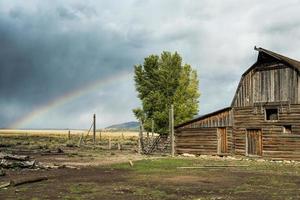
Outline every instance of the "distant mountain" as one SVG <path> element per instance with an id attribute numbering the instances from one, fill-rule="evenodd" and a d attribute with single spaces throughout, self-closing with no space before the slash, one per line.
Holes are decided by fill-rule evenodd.
<path id="1" fill-rule="evenodd" d="M 139 128 L 139 123 L 134 121 L 130 122 L 129 122 L 118 124 L 112 125 L 105 128 L 106 129 L 112 129 L 117 130 L 121 129 L 124 130 L 138 130 Z"/>

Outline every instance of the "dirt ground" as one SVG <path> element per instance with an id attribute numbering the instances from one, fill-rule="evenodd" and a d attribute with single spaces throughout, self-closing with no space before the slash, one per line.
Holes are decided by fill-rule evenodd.
<path id="1" fill-rule="evenodd" d="M 18 186 L 0 190 L 0 199 L 100 199 L 118 199 L 120 200 L 131 199 L 217 199 L 300 199 L 300 167 L 298 166 L 273 163 L 269 164 L 259 163 L 255 161 L 229 161 L 220 159 L 216 160 L 193 158 L 188 159 L 184 158 L 155 158 L 147 157 L 141 158 L 138 154 L 132 168 L 128 162 L 121 164 L 116 164 L 116 158 L 120 158 L 122 153 L 118 155 L 110 155 L 113 164 L 97 165 L 93 162 L 92 166 L 81 165 L 76 169 L 65 168 L 44 170 L 25 170 L 7 171 L 6 176 L 0 178 L 0 182 L 5 182 L 11 180 L 17 180 L 35 177 L 47 176 L 49 180 Z M 212 165 L 249 165 L 249 167 L 244 167 L 213 169 L 179 169 L 176 167 L 185 166 L 202 166 L 207 164 Z"/>
<path id="2" fill-rule="evenodd" d="M 152 156 L 143 156 L 136 153 L 133 148 L 124 150 L 108 150 L 101 147 L 68 147 L 62 144 L 58 145 L 65 153 L 61 155 L 42 155 L 36 150 L 37 140 L 31 138 L 29 143 L 18 144 L 21 138 L 15 138 L 17 145 L 2 147 L 1 151 L 10 151 L 21 148 L 25 153 L 30 153 L 29 149 L 33 149 L 30 155 L 32 159 L 49 166 L 60 166 L 52 169 L 13 169 L 5 170 L 7 175 L 0 177 L 1 184 L 13 180 L 24 180 L 28 178 L 45 176 L 49 179 L 43 181 L 4 188 L 0 189 L 0 199 L 28 199 L 32 200 L 45 199 L 96 199 L 107 200 L 116 199 L 120 200 L 157 199 L 204 199 L 216 200 L 226 199 L 230 200 L 241 199 L 290 199 L 300 199 L 300 164 L 292 162 L 271 162 L 252 160 L 241 158 L 198 157 L 188 158 L 179 156 L 175 158 Z M 204 168 L 184 169 L 179 167 L 200 167 Z M 57 148 L 53 141 L 51 148 Z M 133 166 L 129 165 L 129 160 L 133 161 Z M 1 144 L 6 141 L 2 137 Z M 222 166 L 215 169 L 214 166 Z"/>

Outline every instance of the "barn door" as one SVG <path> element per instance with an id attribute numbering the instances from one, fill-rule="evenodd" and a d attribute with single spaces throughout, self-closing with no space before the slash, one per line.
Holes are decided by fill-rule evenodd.
<path id="1" fill-rule="evenodd" d="M 246 155 L 256 155 L 261 156 L 262 154 L 262 139 L 261 130 L 259 129 L 248 129 L 246 135 Z"/>
<path id="2" fill-rule="evenodd" d="M 227 135 L 226 128 L 218 128 L 217 131 L 218 145 L 218 149 L 217 147 L 218 154 L 222 154 L 227 153 Z"/>

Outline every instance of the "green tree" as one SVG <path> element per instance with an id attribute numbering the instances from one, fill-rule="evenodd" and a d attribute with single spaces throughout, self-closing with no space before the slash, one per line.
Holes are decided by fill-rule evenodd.
<path id="1" fill-rule="evenodd" d="M 134 77 L 136 89 L 138 93 L 138 96 L 141 100 L 142 104 L 142 108 L 137 108 L 133 110 L 136 117 L 143 122 L 145 130 L 150 131 L 152 119 L 155 121 L 155 132 L 162 134 L 168 134 L 168 123 L 169 109 L 172 103 L 174 106 L 174 115 L 175 125 L 191 119 L 198 113 L 198 100 L 200 96 L 199 89 L 199 82 L 196 71 L 188 64 L 183 65 L 181 56 L 176 52 L 173 54 L 169 52 L 163 52 L 161 56 L 155 55 L 151 55 L 145 58 L 143 64 L 135 65 L 135 75 Z"/>

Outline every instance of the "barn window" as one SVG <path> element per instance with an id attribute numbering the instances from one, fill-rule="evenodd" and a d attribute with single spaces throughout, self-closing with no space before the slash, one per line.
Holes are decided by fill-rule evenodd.
<path id="1" fill-rule="evenodd" d="M 283 133 L 288 134 L 292 133 L 292 126 L 290 125 L 284 125 L 283 128 Z"/>
<path id="2" fill-rule="evenodd" d="M 270 121 L 274 120 L 278 120 L 278 109 L 276 108 L 266 108 L 265 110 L 265 114 L 266 120 L 272 120 Z"/>

